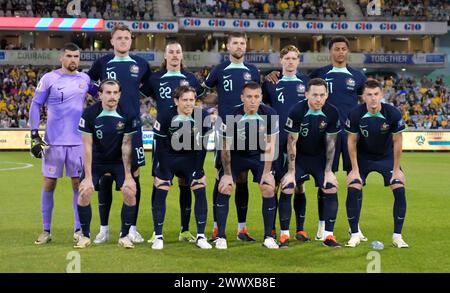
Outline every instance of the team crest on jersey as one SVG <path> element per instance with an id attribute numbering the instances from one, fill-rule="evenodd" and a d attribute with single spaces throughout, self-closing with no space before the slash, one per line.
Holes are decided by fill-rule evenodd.
<path id="1" fill-rule="evenodd" d="M 302 94 L 305 93 L 306 89 L 305 85 L 303 84 L 299 84 L 296 88 L 297 92 Z"/>
<path id="2" fill-rule="evenodd" d="M 133 65 L 130 66 L 130 72 L 133 74 L 137 75 L 139 72 L 139 68 L 138 66 L 133 64 Z"/>
<path id="3" fill-rule="evenodd" d="M 125 126 L 125 125 L 122 121 L 119 121 L 116 126 L 116 130 L 123 130 Z"/>
<path id="4" fill-rule="evenodd" d="M 48 169 L 48 173 L 53 175 L 54 174 L 56 173 L 56 167 L 52 166 L 49 166 Z"/>
<path id="5" fill-rule="evenodd" d="M 324 121 L 321 121 L 319 125 L 319 130 L 322 131 L 326 129 L 327 125 L 328 124 Z"/>
<path id="6" fill-rule="evenodd" d="M 249 81 L 251 81 L 252 78 L 250 73 L 248 72 L 246 72 L 243 74 L 244 80 Z"/>
<path id="7" fill-rule="evenodd" d="M 383 133 L 387 133 L 385 132 L 389 131 L 390 126 L 385 121 L 381 126 L 380 130 L 382 134 Z"/>
<path id="8" fill-rule="evenodd" d="M 189 86 L 189 82 L 187 80 L 183 79 L 181 80 L 180 81 L 180 86 Z"/>
<path id="9" fill-rule="evenodd" d="M 354 79 L 353 78 L 350 78 L 346 79 L 346 85 L 349 87 L 355 87 L 356 83 Z"/>
<path id="10" fill-rule="evenodd" d="M 81 83 L 80 82 L 79 87 L 80 89 L 84 89 L 85 88 L 85 84 Z"/>

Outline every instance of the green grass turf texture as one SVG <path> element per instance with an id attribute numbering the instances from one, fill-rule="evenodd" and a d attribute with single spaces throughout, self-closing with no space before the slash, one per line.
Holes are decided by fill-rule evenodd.
<path id="1" fill-rule="evenodd" d="M 269 250 L 262 247 L 263 225 L 261 210 L 261 197 L 256 183 L 250 183 L 250 199 L 247 223 L 250 233 L 258 240 L 254 243 L 244 243 L 236 240 L 237 223 L 234 199 L 230 199 L 230 210 L 227 227 L 228 250 L 220 251 L 214 248 L 206 251 L 198 248 L 193 244 L 178 242 L 180 223 L 178 200 L 178 187 L 174 184 L 168 197 L 164 229 L 165 245 L 163 251 L 153 251 L 147 243 L 137 245 L 134 250 L 127 250 L 116 246 L 120 227 L 121 194 L 115 192 L 110 219 L 110 243 L 79 250 L 81 257 L 81 272 L 227 272 L 264 273 L 343 272 L 364 273 L 369 262 L 366 255 L 372 250 L 370 244 L 374 239 L 384 242 L 385 249 L 381 251 L 381 272 L 450 272 L 450 246 L 448 212 L 450 197 L 448 172 L 450 165 L 450 153 L 403 153 L 402 165 L 407 177 L 407 187 L 406 191 L 408 207 L 403 233 L 405 241 L 410 244 L 410 249 L 398 249 L 391 246 L 393 226 L 392 214 L 393 196 L 389 188 L 383 187 L 382 177 L 374 172 L 370 175 L 364 193 L 361 228 L 369 240 L 356 248 L 331 249 L 316 241 L 301 243 L 292 238 L 295 232 L 295 218 L 291 222 L 291 241 L 288 249 Z M 53 241 L 46 245 L 38 246 L 33 243 L 41 230 L 41 161 L 30 156 L 28 152 L 0 152 L 0 191 L 0 272 L 65 272 L 69 262 L 66 258 L 68 253 L 73 251 L 72 230 L 73 221 L 72 196 L 69 178 L 60 179 L 56 188 L 52 231 Z M 147 153 L 147 165 L 141 172 L 142 196 L 138 224 L 138 229 L 147 241 L 153 230 L 150 201 L 152 181 L 150 174 L 151 154 Z M 345 207 L 346 191 L 344 174 L 341 170 L 338 174 L 339 184 L 339 211 L 335 231 L 338 240 L 343 244 L 348 240 L 348 226 Z M 316 190 L 311 181 L 306 183 L 307 204 L 306 229 L 312 238 L 315 234 L 318 220 Z M 206 233 L 208 238 L 212 229 L 212 192 L 214 181 L 213 153 L 209 153 L 205 165 L 208 181 L 207 192 L 209 212 Z M 97 196 L 93 195 L 93 217 L 91 229 L 94 238 L 99 229 Z M 34 164 L 30 169 L 4 170 L 18 166 L 14 162 Z M 196 227 L 192 208 L 190 231 L 195 235 Z"/>

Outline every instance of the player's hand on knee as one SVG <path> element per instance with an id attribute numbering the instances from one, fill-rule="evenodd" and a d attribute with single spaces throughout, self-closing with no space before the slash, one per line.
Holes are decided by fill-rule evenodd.
<path id="1" fill-rule="evenodd" d="M 131 177 L 126 177 L 123 184 L 121 188 L 121 191 L 125 194 L 129 196 L 134 196 L 136 193 L 136 184 L 135 180 Z"/>
<path id="2" fill-rule="evenodd" d="M 274 84 L 277 84 L 279 81 L 278 77 L 280 76 L 280 72 L 278 71 L 274 71 L 270 72 L 267 76 L 266 74 L 265 79 L 266 80 Z"/>
<path id="3" fill-rule="evenodd" d="M 274 189 L 275 189 L 275 181 L 274 177 L 272 173 L 268 172 L 269 173 L 264 173 L 261 178 L 260 185 L 268 185 Z"/>
<path id="4" fill-rule="evenodd" d="M 392 184 L 401 184 L 405 185 L 406 181 L 406 179 L 404 173 L 400 169 L 398 170 L 394 170 L 392 174 L 392 176 L 390 182 Z"/>
<path id="5" fill-rule="evenodd" d="M 287 172 L 283 177 L 281 180 L 281 188 L 284 189 L 294 189 L 296 185 L 295 174 L 294 172 Z"/>
<path id="6" fill-rule="evenodd" d="M 40 136 L 36 130 L 33 130 L 31 133 L 31 147 L 30 151 L 32 155 L 36 158 L 42 158 L 44 155 L 45 151 L 48 147 L 48 145 Z"/>
<path id="7" fill-rule="evenodd" d="M 223 175 L 221 179 L 220 180 L 218 188 L 220 193 L 224 194 L 228 194 L 231 195 L 233 184 L 233 179 L 231 175 Z"/>
<path id="8" fill-rule="evenodd" d="M 338 187 L 338 183 L 337 179 L 335 175 L 332 171 L 326 171 L 324 175 L 324 182 L 322 187 L 325 188 L 326 188 L 328 182 L 330 184 L 337 188 Z"/>
<path id="9" fill-rule="evenodd" d="M 94 187 L 91 178 L 85 178 L 80 182 L 79 187 L 79 196 L 83 198 L 89 197 L 94 191 Z"/>
<path id="10" fill-rule="evenodd" d="M 353 183 L 355 183 L 355 181 L 359 181 L 359 184 L 362 184 L 362 179 L 359 173 L 359 171 L 352 170 L 348 175 L 347 178 L 347 185 L 349 185 Z"/>

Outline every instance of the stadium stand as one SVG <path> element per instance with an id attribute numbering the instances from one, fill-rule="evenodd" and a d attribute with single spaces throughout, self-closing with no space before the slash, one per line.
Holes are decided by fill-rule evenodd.
<path id="1" fill-rule="evenodd" d="M 174 16 L 181 17 L 215 17 L 224 18 L 275 19 L 323 19 L 337 17 L 347 17 L 343 0 L 308 0 L 304 1 L 296 0 L 242 0 L 228 0 L 172 0 Z"/>

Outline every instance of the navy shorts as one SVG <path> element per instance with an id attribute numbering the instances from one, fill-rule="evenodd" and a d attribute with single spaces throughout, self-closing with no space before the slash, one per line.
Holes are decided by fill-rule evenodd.
<path id="1" fill-rule="evenodd" d="M 195 154 L 184 154 L 174 155 L 170 154 L 167 160 L 167 166 L 156 165 L 154 169 L 154 176 L 162 180 L 167 180 L 171 181 L 173 178 L 175 176 L 186 179 L 189 186 L 190 186 L 193 180 L 193 177 L 195 165 Z M 156 158 L 156 156 L 153 157 Z"/>
<path id="2" fill-rule="evenodd" d="M 132 143 L 132 162 L 131 167 L 133 172 L 139 168 L 140 167 L 145 166 L 145 154 L 143 144 L 143 137 L 142 128 L 140 127 L 137 132 L 133 134 Z"/>
<path id="3" fill-rule="evenodd" d="M 260 183 L 263 174 L 264 168 L 264 162 L 260 160 L 260 155 L 258 155 L 247 157 L 241 155 L 237 155 L 232 153 L 231 156 L 231 168 L 233 180 L 235 182 L 240 173 L 246 171 L 251 170 L 253 177 L 253 182 Z M 221 177 L 224 175 L 223 168 L 221 168 L 219 172 L 219 176 Z"/>
<path id="4" fill-rule="evenodd" d="M 274 175 L 275 181 L 278 184 L 286 173 L 287 173 L 288 169 L 287 154 L 285 153 L 280 153 L 277 159 L 273 161 L 272 166 L 272 174 Z"/>
<path id="5" fill-rule="evenodd" d="M 297 155 L 296 162 L 296 174 L 295 174 L 297 182 L 304 182 L 309 180 L 309 174 L 314 178 L 316 187 L 323 187 L 324 179 L 324 172 L 326 164 L 326 158 L 324 154 L 314 156 L 302 155 Z"/>
<path id="6" fill-rule="evenodd" d="M 341 155 L 342 155 L 343 165 L 343 170 L 347 172 L 351 171 L 351 163 L 348 152 L 347 136 L 347 132 L 343 131 L 342 131 L 337 134 L 337 138 L 335 148 L 335 155 L 332 168 L 333 172 L 335 172 L 339 171 L 339 163 Z"/>
<path id="7" fill-rule="evenodd" d="M 93 162 L 92 167 L 92 182 L 96 191 L 99 191 L 99 184 L 101 179 L 105 174 L 110 173 L 112 178 L 116 183 L 116 191 L 119 191 L 123 184 L 125 179 L 125 173 L 124 168 L 122 163 L 99 164 L 94 164 Z M 84 169 L 80 177 L 81 181 L 85 178 Z"/>
<path id="8" fill-rule="evenodd" d="M 364 185 L 366 184 L 366 179 L 369 173 L 376 172 L 382 175 L 384 180 L 384 186 L 389 186 L 392 175 L 393 170 L 394 162 L 393 156 L 389 156 L 379 160 L 373 160 L 358 156 L 358 163 L 360 175 Z"/>

